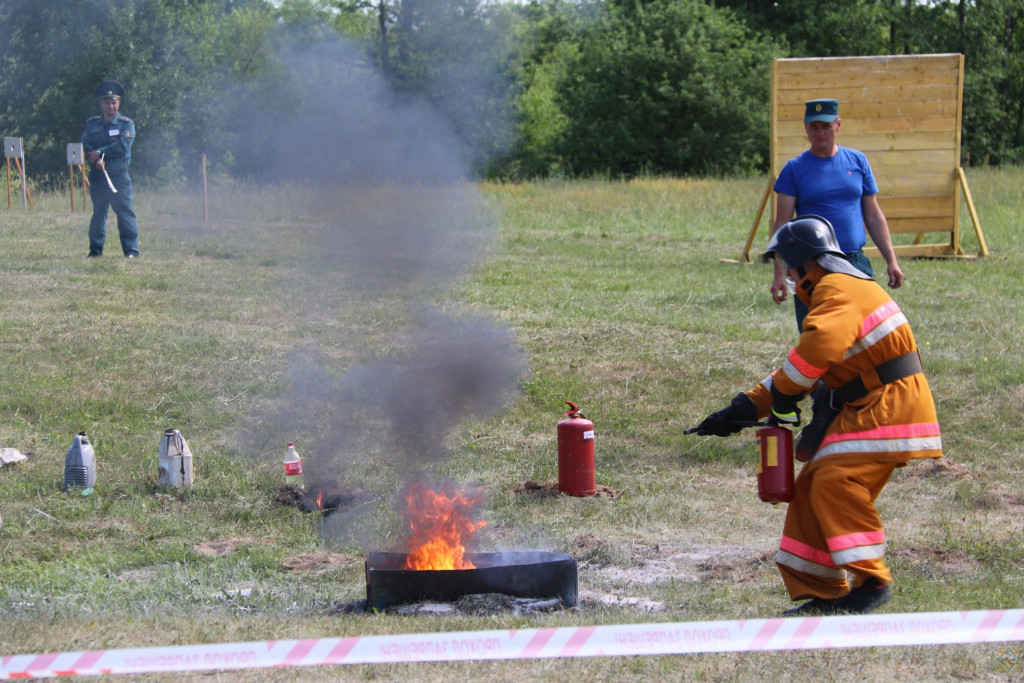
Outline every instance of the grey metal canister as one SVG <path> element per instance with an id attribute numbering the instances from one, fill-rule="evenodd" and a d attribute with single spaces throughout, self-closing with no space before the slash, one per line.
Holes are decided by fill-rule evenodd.
<path id="1" fill-rule="evenodd" d="M 96 479 L 96 464 L 95 453 L 84 430 L 73 437 L 73 441 L 66 454 L 64 474 L 64 490 L 74 487 L 88 489 L 94 486 Z"/>

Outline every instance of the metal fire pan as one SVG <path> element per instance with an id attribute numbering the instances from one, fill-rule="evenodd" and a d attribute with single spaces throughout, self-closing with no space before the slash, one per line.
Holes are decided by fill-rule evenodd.
<path id="1" fill-rule="evenodd" d="M 566 607 L 576 606 L 578 599 L 577 560 L 567 554 L 538 551 L 494 553 L 471 553 L 466 556 L 476 567 L 472 569 L 450 570 L 402 570 L 406 557 L 404 553 L 369 552 L 365 565 L 368 608 L 382 609 L 396 605 L 427 600 L 451 602 L 465 595 L 493 593 L 525 598 L 560 597 Z"/>

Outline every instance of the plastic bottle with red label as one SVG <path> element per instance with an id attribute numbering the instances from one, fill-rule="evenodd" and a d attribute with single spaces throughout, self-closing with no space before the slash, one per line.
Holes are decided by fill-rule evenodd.
<path id="1" fill-rule="evenodd" d="M 298 488 L 303 488 L 303 480 L 302 476 L 303 472 L 302 461 L 295 449 L 294 442 L 288 442 L 284 462 L 284 468 L 287 483 Z"/>

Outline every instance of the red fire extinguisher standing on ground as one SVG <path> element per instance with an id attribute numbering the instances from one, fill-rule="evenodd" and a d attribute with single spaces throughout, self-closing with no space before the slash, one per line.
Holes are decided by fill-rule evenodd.
<path id="1" fill-rule="evenodd" d="M 559 492 L 578 497 L 590 496 L 596 494 L 594 444 L 594 423 L 583 416 L 577 406 L 571 402 L 565 401 L 572 408 L 562 416 L 566 418 L 557 424 L 558 462 L 558 484 Z"/>
<path id="2" fill-rule="evenodd" d="M 793 435 L 789 428 L 778 426 L 766 426 L 757 430 L 757 475 L 758 495 L 761 501 L 774 504 L 791 501 L 794 495 L 794 464 Z"/>

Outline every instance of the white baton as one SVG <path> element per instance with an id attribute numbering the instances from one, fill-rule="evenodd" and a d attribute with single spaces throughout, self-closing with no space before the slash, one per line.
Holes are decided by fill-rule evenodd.
<path id="1" fill-rule="evenodd" d="M 117 190 L 112 182 L 110 177 L 106 169 L 104 163 L 103 172 L 107 182 L 108 186 L 112 192 L 116 194 Z M 100 161 L 103 161 L 105 154 L 101 153 Z"/>

